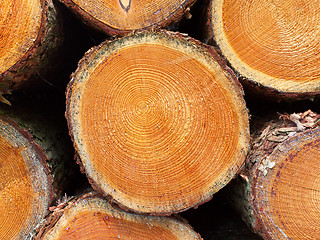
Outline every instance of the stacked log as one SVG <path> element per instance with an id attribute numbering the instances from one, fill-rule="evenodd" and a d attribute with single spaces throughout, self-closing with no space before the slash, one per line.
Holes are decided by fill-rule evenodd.
<path id="1" fill-rule="evenodd" d="M 67 89 L 67 107 L 66 116 L 69 126 L 69 130 L 79 157 L 79 162 L 94 188 L 111 197 L 124 208 L 140 213 L 146 213 L 166 215 L 185 210 L 207 201 L 233 178 L 243 164 L 249 141 L 249 129 L 248 116 L 240 86 L 232 72 L 219 59 L 212 48 L 207 47 L 196 41 L 179 34 L 163 31 L 159 32 L 144 32 L 119 39 L 110 43 L 106 42 L 90 50 L 80 62 Z"/>
<path id="2" fill-rule="evenodd" d="M 0 196 L 1 202 L 0 206 L 1 212 L 0 220 L 1 220 L 0 239 L 26 239 L 30 234 L 42 220 L 47 213 L 47 210 L 52 200 L 52 190 L 51 179 L 48 175 L 48 171 L 45 162 L 45 157 L 42 150 L 31 140 L 27 132 L 23 131 L 14 123 L 2 117 L 0 120 L 1 129 L 0 136 L 1 134 L 0 143 L 1 152 L 0 159 Z"/>
<path id="3" fill-rule="evenodd" d="M 86 1 L 80 0 L 76 1 L 66 0 L 59 0 L 69 8 L 84 22 L 91 27 L 112 36 L 116 36 L 125 35 L 133 31 L 140 30 L 148 30 L 161 28 L 165 28 L 179 21 L 184 15 L 188 15 L 190 8 L 196 0 L 179 0 L 169 1 L 165 0 L 159 1 L 153 1 L 119 0 L 118 1 L 112 0 L 111 1 L 101 0 Z"/>
<path id="4" fill-rule="evenodd" d="M 141 239 L 202 239 L 190 226 L 176 219 L 177 213 L 203 205 L 228 184 L 232 201 L 252 230 L 265 239 L 316 239 L 319 234 L 317 225 L 320 215 L 318 210 L 319 192 L 318 175 L 319 115 L 311 111 L 295 114 L 281 115 L 281 121 L 269 122 L 270 118 L 263 118 L 263 127 L 249 126 L 249 112 L 260 94 L 270 100 L 284 100 L 297 101 L 305 97 L 317 101 L 320 85 L 317 68 L 319 57 L 317 0 L 307 2 L 287 1 L 280 4 L 276 2 L 216 0 L 202 2 L 207 15 L 206 34 L 214 46 L 210 46 L 181 33 L 162 30 L 175 24 L 189 12 L 195 1 L 141 1 L 127 0 L 111 1 L 93 0 L 87 1 L 61 0 L 61 7 L 66 6 L 91 28 L 101 31 L 111 38 L 90 49 L 80 61 L 67 87 L 65 119 L 74 148 L 68 148 L 55 132 L 60 128 L 56 122 L 41 121 L 25 107 L 1 108 L 0 128 L 0 176 L 1 216 L 0 239 L 27 238 L 48 239 L 132 238 Z M 0 5 L 0 101 L 11 104 L 1 96 L 28 85 L 32 76 L 46 67 L 57 47 L 61 35 L 56 9 L 51 0 L 6 1 Z M 89 193 L 59 199 L 67 191 L 63 184 L 69 181 L 74 188 L 71 192 L 83 192 L 82 186 L 76 190 L 76 182 L 70 177 L 69 149 L 75 151 L 75 159 L 91 185 Z M 244 92 L 256 94 L 251 98 L 244 99 Z M 285 104 L 293 113 L 296 106 Z M 46 114 L 42 105 L 37 111 Z"/>
<path id="5" fill-rule="evenodd" d="M 312 98 L 320 93 L 319 90 L 320 80 L 318 68 L 320 62 L 319 53 L 320 49 L 319 42 L 318 26 L 320 22 L 318 11 L 319 2 L 316 0 L 306 2 L 298 1 L 290 1 L 280 2 L 269 1 L 221 0 L 212 0 L 208 9 L 208 33 L 215 41 L 226 58 L 243 79 L 242 83 L 253 91 L 267 95 L 277 99 L 282 98 L 294 100 L 298 98 Z"/>
<path id="6" fill-rule="evenodd" d="M 28 84 L 32 75 L 37 73 L 49 65 L 50 61 L 61 41 L 61 31 L 59 22 L 57 18 L 57 11 L 51 0 L 25 0 L 21 1 L 16 0 L 12 1 L 2 1 L 0 11 L 0 62 L 0 101 L 10 104 L 1 94 L 10 94 L 12 90 L 16 90 Z"/>
<path id="7" fill-rule="evenodd" d="M 57 123 L 52 115 L 47 115 L 47 118 L 37 112 L 37 105 L 33 105 L 31 109 L 29 104 L 15 102 L 14 107 L 2 106 L 0 110 L 0 203 L 1 214 L 0 219 L 1 222 L 0 233 L 0 239 L 28 239 L 33 236 L 35 230 L 48 213 L 49 206 L 63 195 L 68 184 L 66 179 L 70 178 L 70 156 L 71 151 L 65 143 L 65 133 L 59 129 Z"/>
<path id="8" fill-rule="evenodd" d="M 252 228 L 253 230 L 265 239 L 315 239 L 319 236 L 318 223 L 320 218 L 319 211 L 319 175 L 320 171 L 319 166 L 319 150 L 320 130 L 319 125 L 320 115 L 316 114 L 309 110 L 303 113 L 286 115 L 281 115 L 282 119 L 274 120 L 265 124 L 259 131 L 256 131 L 252 147 L 248 155 L 246 168 L 242 171 L 239 178 L 233 184 L 229 194 L 236 208 L 241 212 L 244 219 Z"/>
<path id="9" fill-rule="evenodd" d="M 60 239 L 160 239 L 171 239 L 200 240 L 201 238 L 197 233 L 192 230 L 190 226 L 180 220 L 166 217 L 144 216 L 126 212 L 111 204 L 105 199 L 95 192 L 90 192 L 81 196 L 61 202 L 47 218 L 47 221 L 38 233 L 35 239 L 43 239 L 47 240 Z"/>

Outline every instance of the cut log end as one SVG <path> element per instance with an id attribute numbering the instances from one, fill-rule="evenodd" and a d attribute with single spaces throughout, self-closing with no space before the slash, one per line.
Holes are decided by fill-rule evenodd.
<path id="1" fill-rule="evenodd" d="M 89 194 L 71 202 L 62 210 L 58 210 L 52 214 L 53 226 L 48 221 L 47 228 L 37 237 L 45 240 L 62 239 L 160 239 L 183 239 L 190 240 L 201 239 L 201 237 L 196 233 L 186 224 L 170 218 L 162 217 L 149 217 L 128 213 L 113 207 L 105 199 Z M 54 214 L 59 216 L 59 220 L 55 220 Z"/>
<path id="2" fill-rule="evenodd" d="M 159 1 L 125 0 L 108 1 L 104 0 L 89 1 L 83 0 L 59 0 L 63 2 L 75 12 L 87 23 L 93 27 L 103 31 L 110 35 L 123 35 L 135 30 L 148 29 L 153 29 L 162 27 L 166 27 L 170 24 L 179 21 L 183 16 L 186 10 L 194 4 L 195 0 L 177 0 L 173 1 L 163 0 Z"/>
<path id="3" fill-rule="evenodd" d="M 45 159 L 39 148 L 32 142 L 27 133 L 21 130 L 16 124 L 1 117 L 0 120 L 0 200 L 0 220 L 1 224 L 0 229 L 0 239 L 26 239 L 45 216 L 52 197 L 51 180 L 48 175 L 48 172 L 44 164 Z"/>
<path id="4" fill-rule="evenodd" d="M 319 204 L 320 180 L 319 176 L 320 170 L 319 164 L 320 158 L 320 134 L 319 121 L 320 115 L 308 110 L 307 112 L 280 115 L 280 119 L 274 119 L 254 131 L 252 135 L 253 137 L 252 147 L 248 154 L 247 165 L 240 175 L 243 178 L 237 178 L 230 187 L 227 193 L 236 209 L 241 213 L 244 220 L 251 226 L 254 231 L 265 239 L 314 239 L 319 236 L 318 225 L 320 218 Z"/>
<path id="5" fill-rule="evenodd" d="M 167 32 L 152 32 L 137 34 L 123 38 L 109 44 L 105 43 L 90 51 L 81 62 L 68 88 L 66 117 L 69 123 L 69 128 L 86 173 L 96 187 L 112 197 L 121 205 L 134 211 L 158 214 L 168 214 L 184 210 L 209 200 L 213 194 L 223 187 L 238 171 L 243 162 L 248 147 L 249 135 L 247 111 L 240 90 L 228 73 L 218 64 L 204 46 L 194 40 Z"/>
<path id="6" fill-rule="evenodd" d="M 40 0 L 22 1 L 15 0 L 13 1 L 2 1 L 0 9 L 0 31 L 1 35 L 0 46 L 0 73 L 3 73 L 21 59 L 29 50 L 33 45 L 39 33 L 41 23 L 42 9 L 41 2 Z"/>
<path id="7" fill-rule="evenodd" d="M 279 93 L 286 93 L 289 98 L 293 93 L 297 95 L 301 94 L 307 96 L 306 92 L 312 95 L 320 93 L 320 75 L 318 70 L 320 62 L 319 54 L 320 48 L 319 41 L 318 26 L 320 23 L 320 16 L 317 9 L 320 3 L 316 0 L 303 3 L 300 1 L 288 1 L 277 3 L 270 1 L 221 0 L 212 1 L 210 9 L 210 27 L 216 41 L 224 54 L 236 71 L 254 84 L 258 84 L 275 90 Z"/>
<path id="8" fill-rule="evenodd" d="M 265 229 L 261 232 L 263 236 L 269 236 L 273 239 L 314 239 L 319 236 L 318 225 L 320 218 L 320 176 L 320 128 L 316 129 L 312 129 L 296 135 L 277 146 L 276 150 L 265 160 L 261 163 L 255 180 L 253 186 L 255 198 L 255 208 L 257 215 Z"/>
<path id="9" fill-rule="evenodd" d="M 48 67 L 48 63 L 53 57 L 57 49 L 54 49 L 62 43 L 61 38 L 60 25 L 57 16 L 56 8 L 51 0 L 30 0 L 15 1 L 3 1 L 0 5 L 0 94 L 9 94 L 11 90 L 16 90 L 19 88 L 27 86 L 31 82 L 35 82 L 35 79 L 31 80 L 31 76 L 41 71 L 46 72 L 43 68 Z"/>

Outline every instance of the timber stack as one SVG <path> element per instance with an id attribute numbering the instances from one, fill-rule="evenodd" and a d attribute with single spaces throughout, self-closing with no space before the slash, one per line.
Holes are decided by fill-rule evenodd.
<path id="1" fill-rule="evenodd" d="M 133 0 L 59 0 L 3 1 L 0 10 L 0 99 L 4 104 L 0 106 L 0 176 L 1 216 L 0 239 L 102 239 L 106 238 L 135 239 L 202 239 L 178 213 L 206 204 L 221 189 L 252 230 L 264 239 L 315 239 L 319 234 L 319 166 L 320 110 L 317 104 L 320 91 L 319 65 L 320 61 L 318 0 L 299 2 L 290 0 L 280 3 L 272 1 L 210 0 L 141 1 Z M 63 35 L 73 40 L 75 45 L 84 41 L 92 41 L 93 45 L 65 76 L 63 103 L 56 112 L 43 105 L 20 104 L 15 100 L 24 98 L 18 90 L 30 86 L 38 92 L 33 99 L 43 99 L 41 87 L 33 82 L 33 76 L 51 68 L 53 59 L 61 47 Z M 61 22 L 68 18 L 84 23 L 82 30 L 89 33 L 90 39 L 72 38 L 72 27 L 63 30 Z M 178 31 L 180 25 L 198 26 L 189 33 L 200 31 L 198 40 Z M 81 171 L 90 184 L 80 184 L 69 174 Z M 287 113 L 276 117 L 280 102 Z M 267 106 L 265 111 L 257 104 L 262 98 Z M 96 32 L 103 35 L 103 41 L 95 41 Z M 53 115 L 63 120 L 64 127 L 60 126 Z M 58 64 L 56 72 L 50 79 L 60 76 Z M 62 96 L 50 93 L 54 101 Z M 58 84 L 53 82 L 49 85 L 59 90 Z M 192 18 L 193 13 L 206 13 Z M 79 163 L 76 170 L 72 167 L 72 163 Z M 71 149 L 65 141 L 73 142 Z M 62 56 L 60 66 L 66 63 Z M 63 47 L 67 50 L 68 38 Z M 76 154 L 70 158 L 70 150 Z M 74 186 L 69 192 L 67 185 Z M 2 97 L 12 92 L 12 96 Z"/>

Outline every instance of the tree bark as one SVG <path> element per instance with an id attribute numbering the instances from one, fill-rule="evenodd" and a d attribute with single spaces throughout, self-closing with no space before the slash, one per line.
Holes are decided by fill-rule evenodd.
<path id="1" fill-rule="evenodd" d="M 2 1 L 0 11 L 0 62 L 0 95 L 1 101 L 8 103 L 2 96 L 2 94 L 7 94 L 16 89 L 29 82 L 30 76 L 42 70 L 48 65 L 53 54 L 57 50 L 55 49 L 61 42 L 61 30 L 58 22 L 56 9 L 51 0 L 33 0 L 27 1 L 15 0 L 13 1 Z"/>
<path id="2" fill-rule="evenodd" d="M 93 1 L 77 0 L 59 0 L 62 2 L 75 13 L 88 25 L 93 28 L 101 31 L 111 36 L 117 35 L 118 36 L 124 35 L 137 30 L 148 30 L 168 27 L 170 24 L 178 22 L 189 10 L 196 0 L 183 0 L 167 1 L 117 0 L 109 1 L 97 0 Z"/>
<path id="3" fill-rule="evenodd" d="M 262 130 L 256 132 L 252 147 L 248 155 L 247 161 L 247 166 L 242 172 L 237 180 L 230 186 L 229 193 L 234 205 L 241 212 L 244 219 L 253 229 L 257 233 L 265 239 L 316 239 L 319 235 L 319 231 L 318 224 L 320 219 L 319 208 L 319 192 L 320 188 L 319 179 L 320 167 L 319 169 L 320 135 L 319 123 L 320 115 L 314 113 L 309 110 L 303 113 L 287 115 L 281 115 L 282 119 L 265 124 Z"/>
<path id="4" fill-rule="evenodd" d="M 125 37 L 109 43 L 105 42 L 87 52 L 73 76 L 67 91 L 67 107 L 66 116 L 75 148 L 79 155 L 79 162 L 94 188 L 111 197 L 124 208 L 137 212 L 164 215 L 185 210 L 210 200 L 211 196 L 228 183 L 239 170 L 243 163 L 249 145 L 249 130 L 248 115 L 240 86 L 232 71 L 221 62 L 214 49 L 181 34 L 163 31 L 158 32 L 144 32 Z"/>
<path id="5" fill-rule="evenodd" d="M 320 23 L 320 18 L 316 10 L 319 3 L 317 0 L 313 0 L 303 4 L 299 1 L 289 1 L 281 2 L 281 4 L 271 1 L 219 0 L 217 1 L 211 0 L 208 10 L 208 28 L 209 34 L 215 41 L 228 61 L 240 76 L 242 76 L 241 81 L 248 90 L 253 93 L 277 99 L 295 100 L 303 98 L 312 98 L 319 95 L 320 75 L 318 70 L 320 62 L 319 52 L 320 48 L 318 43 L 320 39 L 319 35 L 315 34 L 317 27 Z"/>
<path id="6" fill-rule="evenodd" d="M 76 197 L 62 202 L 56 207 L 52 209 L 53 211 L 39 229 L 35 239 L 44 239 L 48 240 L 57 239 L 134 239 L 194 239 L 202 239 L 189 225 L 174 218 L 149 216 L 139 215 L 125 212 L 110 203 L 100 195 L 94 192 L 90 192 L 79 197 Z"/>

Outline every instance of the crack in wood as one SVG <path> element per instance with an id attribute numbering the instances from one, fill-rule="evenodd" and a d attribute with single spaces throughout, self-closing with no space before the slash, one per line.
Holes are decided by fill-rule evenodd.
<path id="1" fill-rule="evenodd" d="M 128 12 L 131 6 L 131 0 L 119 0 L 120 6 L 127 12 Z"/>

